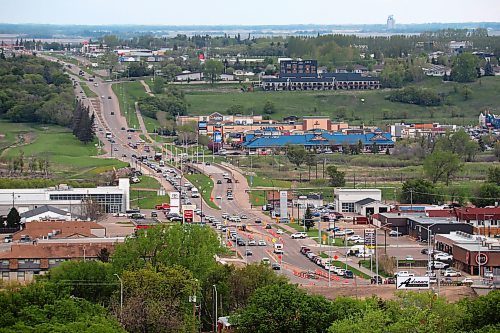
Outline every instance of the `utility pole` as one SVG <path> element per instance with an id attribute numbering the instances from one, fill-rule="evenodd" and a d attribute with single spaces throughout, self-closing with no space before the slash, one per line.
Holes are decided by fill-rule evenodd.
<path id="1" fill-rule="evenodd" d="M 123 305 L 123 281 L 118 274 L 115 273 L 114 275 L 117 277 L 120 283 L 120 319 L 122 319 Z"/>
<path id="2" fill-rule="evenodd" d="M 215 283 L 213 286 L 215 301 L 215 305 L 214 309 L 215 313 L 214 323 L 213 327 L 213 331 L 216 332 L 217 326 L 217 320 L 218 322 L 217 313 L 217 289 Z"/>
<path id="3" fill-rule="evenodd" d="M 413 210 L 413 189 L 410 189 L 410 196 L 411 210 Z"/>

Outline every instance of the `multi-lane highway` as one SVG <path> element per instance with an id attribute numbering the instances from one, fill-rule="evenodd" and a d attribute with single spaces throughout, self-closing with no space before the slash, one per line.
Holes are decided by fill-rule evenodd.
<path id="1" fill-rule="evenodd" d="M 228 230 L 236 230 L 244 224 L 248 227 L 246 231 L 238 230 L 238 235 L 246 241 L 246 245 L 238 247 L 234 242 L 231 243 L 245 262 L 261 262 L 263 258 L 269 258 L 271 263 L 279 263 L 281 267 L 280 272 L 287 275 L 294 282 L 307 284 L 312 283 L 326 285 L 326 279 L 310 280 L 297 276 L 297 272 L 323 270 L 300 253 L 301 245 L 314 247 L 316 243 L 310 239 L 298 240 L 292 240 L 287 233 L 277 234 L 278 229 L 291 229 L 274 224 L 271 218 L 258 209 L 252 209 L 248 199 L 248 185 L 244 176 L 228 168 L 218 165 L 193 164 L 192 166 L 214 179 L 214 200 L 221 209 L 216 211 L 203 202 L 203 213 L 226 223 Z M 97 77 L 93 78 L 93 82 L 89 82 L 87 73 L 85 81 L 80 81 L 79 68 L 73 65 L 66 68 L 76 83 L 75 92 L 78 98 L 96 114 L 97 124 L 97 136 L 104 145 L 105 154 L 102 156 L 117 158 L 130 163 L 130 165 L 139 168 L 145 173 L 154 176 L 167 191 L 174 191 L 173 186 L 160 174 L 137 161 L 132 155 L 142 155 L 142 152 L 130 147 L 128 142 L 137 142 L 141 140 L 139 135 L 143 133 L 139 130 L 129 133 L 126 118 L 121 114 L 118 100 L 111 87 L 120 83 L 107 82 Z M 98 97 L 92 98 L 86 97 L 80 85 L 87 85 Z M 240 222 L 230 222 L 223 218 L 224 213 L 230 216 L 247 216 Z M 274 244 L 283 244 L 284 253 L 280 255 L 274 254 Z M 266 241 L 266 246 L 249 246 L 248 243 L 253 240 L 257 241 L 262 240 Z M 227 232 L 221 232 L 221 238 L 230 242 Z M 228 190 L 232 191 L 234 200 L 228 200 Z M 202 203 L 195 199 L 190 200 L 199 207 Z M 112 132 L 112 138 L 106 138 L 106 132 Z M 266 224 L 272 224 L 272 229 L 265 229 Z M 248 249 L 253 255 L 246 255 Z M 232 179 L 231 183 L 227 182 L 226 178 Z M 263 222 L 255 223 L 256 219 Z M 182 179 L 182 184 L 187 180 Z"/>

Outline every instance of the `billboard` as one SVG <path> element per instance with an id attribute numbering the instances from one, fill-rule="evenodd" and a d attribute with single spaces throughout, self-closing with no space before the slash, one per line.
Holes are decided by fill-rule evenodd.
<path id="1" fill-rule="evenodd" d="M 179 214 L 180 212 L 180 193 L 178 192 L 169 192 L 170 202 L 170 213 L 174 213 Z"/>
<path id="2" fill-rule="evenodd" d="M 196 208 L 196 206 L 194 205 L 183 205 L 182 209 L 183 215 L 182 213 L 184 223 L 193 223 L 194 221 L 194 211 Z"/>
<path id="3" fill-rule="evenodd" d="M 222 133 L 219 131 L 214 131 L 214 136 L 213 141 L 216 143 L 221 143 L 222 141 Z"/>
<path id="4" fill-rule="evenodd" d="M 199 121 L 198 124 L 198 129 L 201 130 L 207 130 L 208 124 L 206 121 Z"/>
<path id="5" fill-rule="evenodd" d="M 376 234 L 375 229 L 365 229 L 364 232 L 364 244 L 369 247 L 377 245 L 376 244 Z"/>
<path id="6" fill-rule="evenodd" d="M 280 191 L 280 217 L 283 218 L 287 218 L 288 216 L 287 208 L 288 200 L 288 192 L 286 191 Z"/>
<path id="7" fill-rule="evenodd" d="M 396 281 L 396 285 L 397 289 L 429 289 L 430 287 L 430 277 L 426 276 L 427 277 L 418 277 L 402 276 L 398 276 Z"/>

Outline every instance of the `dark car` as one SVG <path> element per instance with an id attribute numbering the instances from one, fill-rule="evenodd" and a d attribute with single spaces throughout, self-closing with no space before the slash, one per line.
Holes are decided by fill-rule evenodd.
<path id="1" fill-rule="evenodd" d="M 344 273 L 343 277 L 349 279 L 355 278 L 354 277 L 354 275 L 352 271 L 348 270 L 347 269 Z"/>
<path id="2" fill-rule="evenodd" d="M 272 229 L 272 226 L 269 224 L 267 224 L 265 228 L 266 229 Z"/>
<path id="3" fill-rule="evenodd" d="M 237 240 L 237 245 L 240 246 L 246 246 L 246 242 L 242 239 L 241 238 Z"/>
<path id="4" fill-rule="evenodd" d="M 272 267 L 273 270 L 281 270 L 281 266 L 277 263 L 273 263 L 271 267 Z"/>
<path id="5" fill-rule="evenodd" d="M 228 183 L 232 183 L 232 179 L 229 179 L 229 178 L 225 181 Z"/>
<path id="6" fill-rule="evenodd" d="M 386 279 L 386 283 L 389 284 L 394 284 L 396 283 L 396 279 L 392 277 L 390 277 Z"/>
<path id="7" fill-rule="evenodd" d="M 377 284 L 378 281 L 378 284 L 382 284 L 383 282 L 383 280 L 381 276 L 376 276 L 378 275 L 374 276 L 370 279 L 371 284 Z"/>
<path id="8" fill-rule="evenodd" d="M 217 180 L 217 184 L 222 184 L 222 181 L 221 180 Z"/>
<path id="9" fill-rule="evenodd" d="M 257 219 L 254 221 L 257 225 L 258 224 L 262 223 L 262 220 L 261 219 Z"/>
<path id="10" fill-rule="evenodd" d="M 112 97 L 110 96 L 108 96 L 108 99 L 112 99 Z"/>

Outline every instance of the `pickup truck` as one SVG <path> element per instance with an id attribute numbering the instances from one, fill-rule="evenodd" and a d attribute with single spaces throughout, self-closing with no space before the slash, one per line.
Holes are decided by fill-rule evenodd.
<path id="1" fill-rule="evenodd" d="M 170 209 L 170 205 L 167 203 L 163 203 L 155 206 L 155 210 L 168 210 Z"/>

